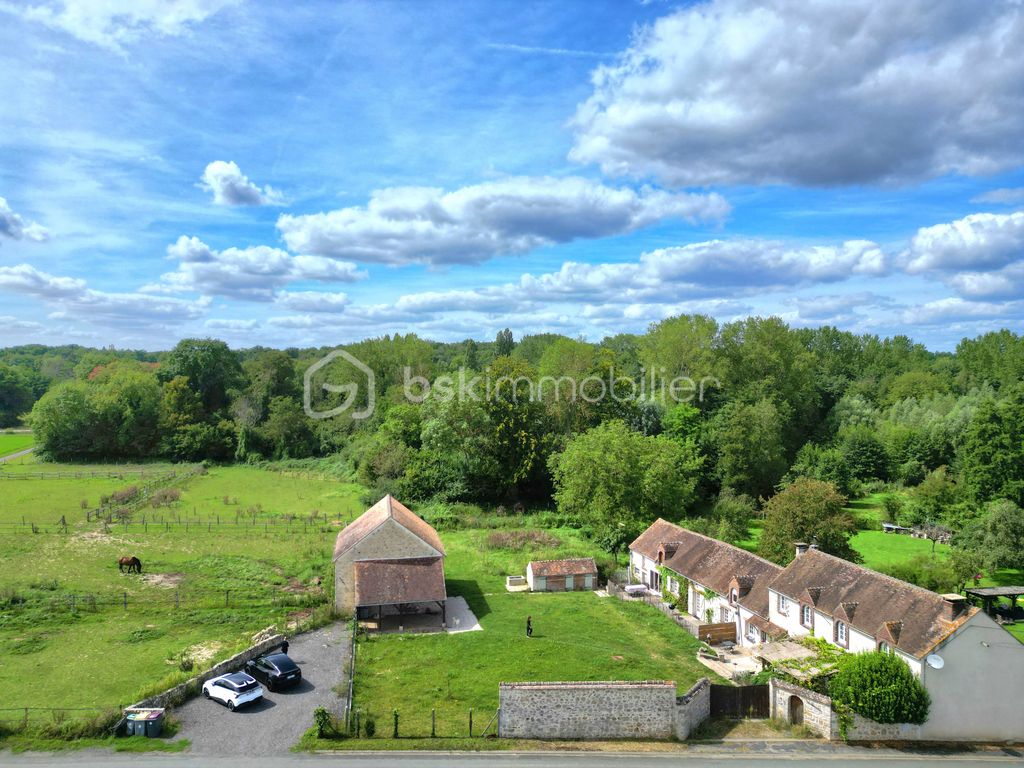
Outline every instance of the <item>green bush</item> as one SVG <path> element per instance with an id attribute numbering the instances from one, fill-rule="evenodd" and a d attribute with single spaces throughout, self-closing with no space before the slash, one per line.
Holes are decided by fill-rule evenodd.
<path id="1" fill-rule="evenodd" d="M 372 738 L 375 736 L 376 728 L 375 721 L 373 718 L 367 717 L 364 726 L 364 731 L 366 738 Z"/>
<path id="2" fill-rule="evenodd" d="M 930 703 L 929 695 L 921 682 L 911 671 L 908 665 L 896 655 L 875 651 L 854 655 L 844 662 L 830 685 L 830 694 L 834 700 L 863 716 L 880 723 L 908 723 L 921 724 L 927 719 Z"/>

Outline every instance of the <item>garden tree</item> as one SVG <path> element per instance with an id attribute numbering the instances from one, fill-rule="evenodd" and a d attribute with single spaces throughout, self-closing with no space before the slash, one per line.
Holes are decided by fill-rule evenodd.
<path id="1" fill-rule="evenodd" d="M 1015 569 L 1024 569 L 1024 510 L 1012 501 L 1003 499 L 988 503 L 981 517 L 969 524 L 957 539 L 966 548 L 982 554 L 986 566 L 992 570 L 1004 568 Z"/>
<path id="2" fill-rule="evenodd" d="M 316 448 L 316 441 L 313 433 L 311 420 L 306 416 L 301 405 L 291 397 L 279 396 L 271 399 L 268 406 L 268 414 L 264 423 L 259 427 L 258 432 L 261 440 L 266 447 L 269 457 L 274 459 L 303 458 L 313 455 Z"/>
<path id="3" fill-rule="evenodd" d="M 738 494 L 727 488 L 722 490 L 712 509 L 705 533 L 723 541 L 734 544 L 749 537 L 749 522 L 755 512 L 755 506 L 753 500 L 746 495 Z"/>
<path id="4" fill-rule="evenodd" d="M 764 528 L 758 546 L 758 554 L 781 564 L 789 563 L 795 555 L 795 542 L 816 543 L 821 551 L 855 562 L 859 561 L 859 556 L 850 543 L 850 537 L 856 528 L 853 518 L 844 508 L 847 500 L 833 484 L 809 478 L 799 478 L 767 501 L 764 510 L 765 517 Z"/>
<path id="5" fill-rule="evenodd" d="M 515 343 L 511 329 L 505 328 L 497 333 L 495 343 L 495 358 L 511 355 L 515 347 Z"/>
<path id="6" fill-rule="evenodd" d="M 717 452 L 717 475 L 722 485 L 756 498 L 769 496 L 784 473 L 787 465 L 783 440 L 783 419 L 774 403 L 767 398 L 750 405 L 734 401 L 723 406 L 715 416 L 711 427 L 712 441 Z"/>
<path id="7" fill-rule="evenodd" d="M 0 427 L 10 427 L 18 425 L 21 417 L 29 412 L 36 398 L 32 388 L 32 384 L 28 372 L 24 369 L 0 363 Z"/>
<path id="8" fill-rule="evenodd" d="M 33 430 L 38 453 L 45 458 L 62 461 L 91 455 L 93 436 L 91 432 L 94 416 L 87 392 L 88 385 L 82 381 L 64 381 L 51 388 L 34 406 L 29 417 L 29 424 Z"/>
<path id="9" fill-rule="evenodd" d="M 966 432 L 960 451 L 961 481 L 968 497 L 978 504 L 998 497 L 1009 499 L 1018 504 L 1024 504 L 1024 387 L 1018 386 L 1001 402 L 985 401 L 981 402 Z"/>
<path id="10" fill-rule="evenodd" d="M 229 392 L 242 384 L 243 372 L 237 356 L 224 342 L 211 339 L 183 339 L 162 360 L 157 374 L 161 382 L 168 382 L 179 376 L 186 377 L 189 385 L 199 397 L 205 415 L 211 415 L 219 411 L 230 402 Z"/>
<path id="11" fill-rule="evenodd" d="M 691 446 L 683 445 L 663 436 L 647 437 L 629 429 L 622 421 L 609 421 L 570 439 L 563 452 L 551 456 L 550 466 L 555 488 L 554 497 L 560 512 L 577 520 L 608 548 L 616 552 L 657 517 L 676 517 L 692 502 L 701 462 Z"/>
<path id="12" fill-rule="evenodd" d="M 923 481 L 909 492 L 901 521 L 902 525 L 935 525 L 948 520 L 950 511 L 957 500 L 957 487 L 950 477 L 945 467 L 940 467 L 927 475 Z"/>
<path id="13" fill-rule="evenodd" d="M 883 570 L 889 575 L 906 582 L 911 583 L 934 592 L 947 593 L 955 589 L 957 585 L 957 576 L 948 559 L 937 557 L 933 554 L 917 554 L 907 560 L 890 564 Z"/>
<path id="14" fill-rule="evenodd" d="M 886 493 L 882 500 L 883 519 L 885 522 L 898 523 L 902 519 L 905 506 L 905 502 L 902 496 L 895 493 Z"/>
<path id="15" fill-rule="evenodd" d="M 894 654 L 878 651 L 873 651 L 845 657 L 829 686 L 829 692 L 834 702 L 838 702 L 860 715 L 880 723 L 906 723 L 921 724 L 927 720 L 930 704 L 929 694 L 920 680 L 900 657 Z"/>
<path id="16" fill-rule="evenodd" d="M 840 449 L 824 447 L 808 441 L 798 452 L 795 460 L 783 480 L 783 484 L 790 485 L 796 478 L 807 477 L 833 483 L 842 495 L 850 495 L 853 477 L 848 462 Z"/>
<path id="17" fill-rule="evenodd" d="M 839 436 L 840 451 L 852 477 L 859 480 L 886 479 L 888 475 L 887 469 L 888 459 L 884 446 L 870 427 L 864 426 L 853 426 L 843 429 Z"/>
<path id="18" fill-rule="evenodd" d="M 984 553 L 972 547 L 972 543 L 968 541 L 960 541 L 954 537 L 953 544 L 950 550 L 948 560 L 950 569 L 956 584 L 955 591 L 961 593 L 965 590 L 967 583 L 979 578 L 985 562 Z"/>

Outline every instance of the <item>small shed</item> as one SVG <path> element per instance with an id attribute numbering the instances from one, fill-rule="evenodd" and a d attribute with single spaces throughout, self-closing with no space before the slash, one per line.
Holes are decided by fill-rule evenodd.
<path id="1" fill-rule="evenodd" d="M 598 576 L 597 566 L 593 558 L 577 558 L 573 559 L 534 561 L 528 563 L 526 579 L 531 591 L 538 592 L 591 590 L 596 588 Z"/>

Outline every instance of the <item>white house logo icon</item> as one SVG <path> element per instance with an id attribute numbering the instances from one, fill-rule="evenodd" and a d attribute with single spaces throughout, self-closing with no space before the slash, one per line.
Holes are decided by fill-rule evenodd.
<path id="1" fill-rule="evenodd" d="M 365 374 L 367 381 L 367 402 L 365 407 L 352 413 L 352 418 L 358 420 L 366 419 L 372 415 L 375 409 L 375 379 L 373 371 L 359 359 L 342 349 L 335 349 L 305 370 L 303 404 L 305 413 L 311 418 L 320 420 L 330 418 L 345 412 L 352 407 L 359 390 L 358 383 L 350 383 L 339 385 L 325 382 L 321 385 L 326 392 L 345 395 L 344 399 L 340 405 L 325 411 L 313 409 L 312 402 L 313 375 L 318 371 L 340 357 Z"/>

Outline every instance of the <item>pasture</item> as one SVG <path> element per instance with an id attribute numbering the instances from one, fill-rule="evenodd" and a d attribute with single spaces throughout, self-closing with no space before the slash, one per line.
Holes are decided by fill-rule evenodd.
<path id="1" fill-rule="evenodd" d="M 244 466 L 213 468 L 205 475 L 189 475 L 181 471 L 168 486 L 181 492 L 177 500 L 156 508 L 146 502 L 132 508 L 125 521 L 88 520 L 80 500 L 96 505 L 100 497 L 142 482 L 163 466 L 118 467 L 119 477 L 64 478 L 69 472 L 93 472 L 100 468 L 25 463 L 13 471 L 48 473 L 44 479 L 0 479 L 0 555 L 5 563 L 0 575 L 0 645 L 8 650 L 0 660 L 0 686 L 4 706 L 114 707 L 136 700 L 145 689 L 157 689 L 188 675 L 180 669 L 182 658 L 199 665 L 216 661 L 249 644 L 252 635 L 274 623 L 282 627 L 329 603 L 331 579 L 330 557 L 336 532 L 345 518 L 362 509 L 359 486 L 310 477 L 292 476 Z M 123 555 L 137 555 L 143 563 L 142 575 L 120 574 L 115 561 Z M 62 532 L 54 522 L 64 515 L 68 531 Z M 315 577 L 323 579 L 323 587 L 312 584 Z"/>
<path id="2" fill-rule="evenodd" d="M 30 447 L 34 444 L 34 439 L 32 434 L 27 432 L 22 432 L 0 431 L 0 458 L 10 455 Z"/>

